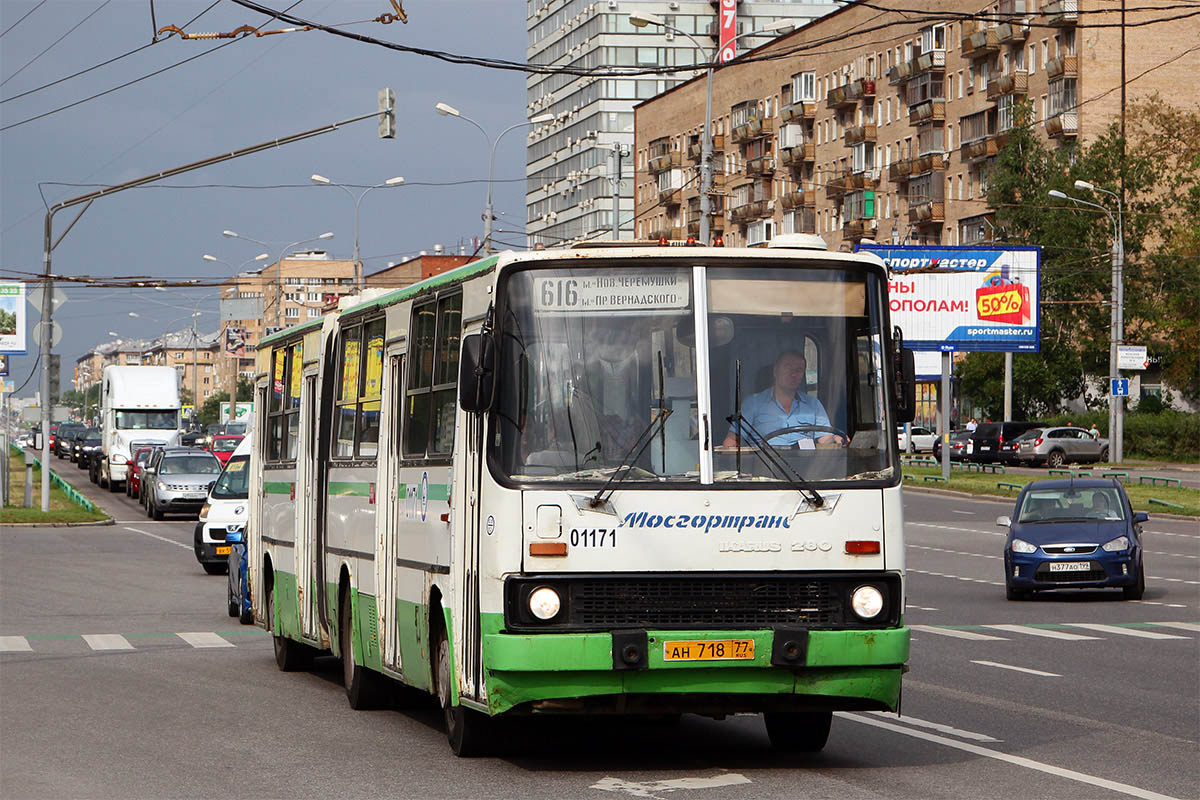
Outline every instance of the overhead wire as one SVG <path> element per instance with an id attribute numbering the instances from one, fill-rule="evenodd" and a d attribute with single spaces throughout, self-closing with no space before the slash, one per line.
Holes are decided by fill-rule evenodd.
<path id="1" fill-rule="evenodd" d="M 95 9 L 84 17 L 31 59 L 2 81 L 0 81 L 0 87 L 2 87 L 43 56 L 47 52 L 68 36 L 86 22 L 93 16 L 105 7 L 110 4 L 111 0 L 103 0 L 103 2 Z"/>
<path id="2" fill-rule="evenodd" d="M 35 6 L 23 15 L 11 25 L 2 32 L 0 32 L 0 38 L 1 38 L 12 30 L 28 17 L 36 11 L 48 1 L 46 0 L 40 0 Z"/>

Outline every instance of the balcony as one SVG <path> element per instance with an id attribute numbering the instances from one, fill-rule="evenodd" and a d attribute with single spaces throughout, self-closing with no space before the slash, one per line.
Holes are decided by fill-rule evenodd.
<path id="1" fill-rule="evenodd" d="M 919 157 L 912 162 L 911 175 L 915 176 L 936 171 L 944 171 L 946 168 L 943 153 L 929 153 Z"/>
<path id="2" fill-rule="evenodd" d="M 1015 44 L 1027 40 L 1029 33 L 1029 25 L 1025 22 L 1021 21 L 1001 23 L 996 29 L 997 41 L 1001 44 Z"/>
<path id="3" fill-rule="evenodd" d="M 993 27 L 977 30 L 963 37 L 961 42 L 963 58 L 971 59 L 983 58 L 997 53 L 1000 48 L 997 29 Z"/>
<path id="4" fill-rule="evenodd" d="M 915 75 L 931 71 L 945 71 L 945 51 L 936 50 L 921 54 L 912 61 L 912 74 Z"/>
<path id="5" fill-rule="evenodd" d="M 848 186 L 851 177 L 848 173 L 843 175 L 838 175 L 828 180 L 825 186 L 825 190 L 827 198 L 833 198 L 840 197 L 849 191 Z"/>
<path id="6" fill-rule="evenodd" d="M 972 162 L 996 155 L 999 148 L 999 141 L 993 133 L 984 137 L 972 140 L 968 142 L 963 142 L 960 148 L 960 156 L 962 160 Z"/>
<path id="7" fill-rule="evenodd" d="M 787 167 L 796 167 L 806 163 L 815 161 L 815 147 L 814 143 L 810 142 L 804 144 L 781 148 L 780 151 L 780 160 L 783 165 Z"/>
<path id="8" fill-rule="evenodd" d="M 902 64 L 894 65 L 888 69 L 887 76 L 890 84 L 895 85 L 906 81 L 913 76 L 913 66 L 912 62 Z"/>
<path id="9" fill-rule="evenodd" d="M 715 237 L 723 235 L 723 218 L 717 215 L 712 221 L 710 228 L 710 235 Z M 698 237 L 700 232 L 700 221 L 697 219 L 686 224 L 686 235 L 694 237 Z"/>
<path id="10" fill-rule="evenodd" d="M 814 119 L 816 115 L 816 103 L 812 102 L 796 102 L 781 107 L 779 111 L 780 119 L 782 123 Z"/>
<path id="11" fill-rule="evenodd" d="M 657 174 L 665 171 L 673 167 L 680 166 L 681 159 L 678 151 L 669 151 L 656 155 L 651 155 L 648 160 L 647 164 L 648 170 L 651 174 Z M 655 152 L 652 146 L 650 153 Z"/>
<path id="12" fill-rule="evenodd" d="M 651 228 L 647 231 L 649 239 L 660 240 L 658 239 L 677 240 L 684 239 L 683 228 L 676 226 L 670 226 L 662 225 L 660 226 Z"/>
<path id="13" fill-rule="evenodd" d="M 766 216 L 768 212 L 768 203 L 765 199 L 746 202 L 731 209 L 730 218 L 736 223 L 742 223 Z"/>
<path id="14" fill-rule="evenodd" d="M 846 146 L 850 146 L 864 142 L 872 142 L 876 141 L 876 127 L 874 123 L 867 123 L 862 125 L 846 128 L 844 132 Z"/>
<path id="15" fill-rule="evenodd" d="M 839 109 L 852 107 L 858 102 L 858 98 L 848 97 L 848 84 L 830 89 L 827 93 L 826 103 L 829 108 Z"/>
<path id="16" fill-rule="evenodd" d="M 1003 95 L 1013 94 L 1028 95 L 1028 73 L 1022 69 L 1009 74 L 990 79 L 987 86 L 987 100 L 994 100 Z"/>
<path id="17" fill-rule="evenodd" d="M 1077 112 L 1071 110 L 1048 118 L 1045 122 L 1046 134 L 1052 138 L 1065 137 L 1076 137 L 1078 133 L 1078 123 Z"/>
<path id="18" fill-rule="evenodd" d="M 732 132 L 732 141 L 739 144 L 766 136 L 770 136 L 774 130 L 773 119 L 753 118 L 735 127 Z"/>
<path id="19" fill-rule="evenodd" d="M 770 175 L 774 173 L 775 169 L 775 162 L 773 156 L 762 156 L 748 159 L 745 163 L 744 174 L 751 176 Z"/>
<path id="20" fill-rule="evenodd" d="M 699 162 L 702 156 L 702 141 L 689 145 L 688 156 L 691 161 Z M 724 148 L 724 135 L 714 135 L 712 138 L 712 149 L 713 153 L 723 152 Z"/>
<path id="21" fill-rule="evenodd" d="M 782 232 L 817 234 L 815 208 L 804 207 L 793 210 L 790 215 L 785 213 L 782 223 Z M 787 230 L 790 222 L 791 231 Z"/>
<path id="22" fill-rule="evenodd" d="M 842 229 L 843 237 L 857 239 L 872 235 L 877 231 L 877 220 L 861 218 L 860 219 L 844 220 Z"/>
<path id="23" fill-rule="evenodd" d="M 888 168 L 888 176 L 890 181 L 896 183 L 907 182 L 912 172 L 916 160 L 909 158 L 899 159 L 891 163 Z"/>
<path id="24" fill-rule="evenodd" d="M 658 201 L 665 206 L 676 206 L 680 204 L 682 191 L 680 187 L 666 187 L 658 190 Z"/>
<path id="25" fill-rule="evenodd" d="M 919 225 L 941 224 L 945 218 L 945 205 L 943 201 L 926 199 L 910 203 L 908 218 L 910 224 Z"/>
<path id="26" fill-rule="evenodd" d="M 794 210 L 800 208 L 807 208 L 815 207 L 816 203 L 816 191 L 811 190 L 795 190 L 782 195 L 781 202 L 783 209 L 788 210 Z"/>
<path id="27" fill-rule="evenodd" d="M 846 86 L 846 96 L 848 100 L 855 102 L 862 99 L 870 98 L 874 98 L 876 93 L 875 82 L 873 79 L 859 78 Z"/>
<path id="28" fill-rule="evenodd" d="M 1054 0 L 1045 4 L 1042 9 L 1046 25 L 1058 27 L 1065 27 L 1074 26 L 1078 20 L 1078 11 L 1077 0 Z"/>
<path id="29" fill-rule="evenodd" d="M 851 191 L 859 189 L 875 189 L 878 182 L 878 172 L 874 168 L 852 173 L 844 177 L 843 181 L 847 191 Z"/>
<path id="30" fill-rule="evenodd" d="M 1060 78 L 1073 78 L 1078 76 L 1078 58 L 1074 55 L 1060 56 L 1047 62 L 1046 67 L 1048 81 Z"/>
<path id="31" fill-rule="evenodd" d="M 945 121 L 945 100 L 939 99 L 929 99 L 911 106 L 909 110 L 910 124 L 916 124 L 929 121 Z"/>

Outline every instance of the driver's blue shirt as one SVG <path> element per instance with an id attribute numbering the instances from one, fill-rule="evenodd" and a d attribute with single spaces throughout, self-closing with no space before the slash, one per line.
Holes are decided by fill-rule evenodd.
<path id="1" fill-rule="evenodd" d="M 785 411 L 776 398 L 773 386 L 748 398 L 742 403 L 742 415 L 754 429 L 764 436 L 783 428 L 807 425 L 830 426 L 829 418 L 820 401 L 798 390 L 795 395 L 789 411 Z M 801 439 L 813 439 L 828 435 L 829 431 L 797 431 L 770 438 L 769 443 L 777 446 L 794 444 Z M 744 443 L 755 443 L 754 434 L 747 430 L 745 436 L 741 435 L 741 425 L 736 421 L 730 430 Z"/>

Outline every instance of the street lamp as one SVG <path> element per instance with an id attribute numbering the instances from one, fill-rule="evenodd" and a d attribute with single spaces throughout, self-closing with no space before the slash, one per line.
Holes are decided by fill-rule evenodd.
<path id="1" fill-rule="evenodd" d="M 1123 317 L 1123 272 L 1124 254 L 1123 231 L 1123 205 L 1119 196 L 1111 191 L 1101 189 L 1086 181 L 1078 180 L 1074 183 L 1076 189 L 1102 192 L 1115 198 L 1117 202 L 1117 213 L 1115 217 L 1110 209 L 1102 205 L 1070 196 L 1058 190 L 1049 190 L 1049 196 L 1100 210 L 1106 214 L 1113 226 L 1113 240 L 1111 260 L 1112 268 L 1112 294 L 1110 306 L 1109 416 L 1109 431 L 1112 461 L 1116 463 L 1123 463 L 1123 432 L 1124 398 L 1113 393 L 1112 381 L 1120 376 L 1118 361 L 1119 348 L 1123 343 L 1124 328 Z"/>
<path id="2" fill-rule="evenodd" d="M 334 233 L 326 232 L 315 237 L 290 243 L 285 246 L 280 250 L 276 265 L 275 298 L 274 302 L 275 308 L 275 327 L 279 328 L 281 319 L 282 285 L 282 263 L 283 254 L 292 248 L 304 244 L 334 238 Z M 269 243 L 250 238 L 230 230 L 224 230 L 221 234 L 227 238 L 236 238 L 241 239 L 270 247 Z"/>
<path id="3" fill-rule="evenodd" d="M 707 60 L 705 112 L 702 140 L 700 198 L 700 242 L 705 245 L 710 245 L 710 218 L 713 169 L 712 160 L 712 133 L 711 129 L 713 90 L 713 76 L 719 52 L 718 48 L 705 48 L 691 34 L 666 22 L 664 18 L 648 12 L 634 12 L 629 15 L 629 23 L 638 28 L 654 25 L 688 38 Z M 771 33 L 784 34 L 794 29 L 794 24 L 789 20 L 778 20 L 758 30 L 746 32 L 733 37 L 726 45 L 732 45 L 737 39 Z"/>
<path id="4" fill-rule="evenodd" d="M 222 354 L 231 355 L 230 386 L 229 392 L 230 398 L 230 409 L 229 422 L 233 421 L 235 417 L 237 378 L 240 367 L 240 358 L 235 354 L 231 354 L 225 351 L 226 346 L 224 336 L 221 337 L 219 346 Z M 237 280 L 243 268 L 251 263 L 269 259 L 270 253 L 263 252 L 235 267 L 231 264 L 210 254 L 205 254 L 201 256 L 203 260 L 223 264 L 230 269 L 234 280 L 234 285 L 223 291 L 236 291 L 238 287 Z M 218 330 L 224 330 L 219 323 Z"/>
<path id="5" fill-rule="evenodd" d="M 355 285 L 360 294 L 363 290 L 363 273 L 362 266 L 359 256 L 359 212 L 362 199 L 373 189 L 401 185 L 405 184 L 405 179 L 399 176 L 388 179 L 382 183 L 369 186 L 356 196 L 348 186 L 339 183 L 335 183 L 328 178 L 318 174 L 313 174 L 310 178 L 312 182 L 317 184 L 337 186 L 347 192 L 355 202 L 353 258 L 355 267 Z"/>
<path id="6" fill-rule="evenodd" d="M 434 109 L 439 115 L 459 118 L 473 125 L 485 136 L 490 149 L 486 200 L 483 218 L 484 224 L 483 244 L 485 253 L 491 254 L 491 233 L 494 216 L 492 195 L 495 151 L 500 139 L 509 132 L 520 127 L 545 123 L 553 120 L 555 115 L 547 113 L 533 117 L 528 120 L 514 124 L 505 129 L 493 139 L 489 135 L 485 129 L 476 121 L 464 115 L 457 109 L 443 102 L 437 102 Z"/>

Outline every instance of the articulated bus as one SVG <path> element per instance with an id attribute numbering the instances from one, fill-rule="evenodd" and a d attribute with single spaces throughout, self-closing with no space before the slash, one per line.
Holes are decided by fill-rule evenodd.
<path id="1" fill-rule="evenodd" d="M 487 752 L 504 717 L 539 714 L 710 715 L 762 713 L 772 746 L 805 752 L 823 748 L 835 710 L 898 710 L 907 658 L 901 477 L 894 426 L 913 417 L 912 355 L 889 324 L 886 268 L 875 255 L 828 252 L 816 237 L 782 237 L 767 248 L 598 246 L 495 255 L 266 337 L 258 348 L 248 554 L 254 619 L 272 633 L 280 669 L 301 669 L 322 652 L 341 659 L 348 702 L 357 709 L 382 703 L 402 684 L 439 700 L 452 749 L 461 756 Z"/>

